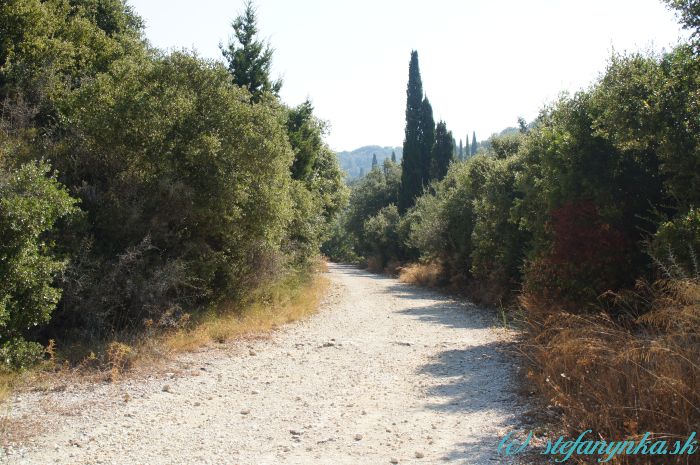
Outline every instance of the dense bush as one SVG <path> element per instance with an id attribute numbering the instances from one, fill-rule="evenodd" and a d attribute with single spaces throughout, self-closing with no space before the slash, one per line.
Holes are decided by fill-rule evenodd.
<path id="1" fill-rule="evenodd" d="M 53 156 L 65 184 L 74 189 L 87 216 L 82 234 L 91 244 L 84 261 L 76 262 L 72 275 L 95 284 L 78 289 L 68 282 L 70 292 L 61 313 L 83 318 L 96 310 L 103 314 L 104 324 L 95 321 L 89 326 L 111 329 L 149 319 L 158 320 L 163 312 L 175 306 L 200 304 L 240 296 L 258 271 L 269 271 L 292 215 L 289 170 L 294 156 L 286 140 L 283 109 L 271 104 L 248 104 L 246 91 L 232 86 L 227 71 L 220 65 L 204 63 L 194 57 L 176 52 L 169 56 L 144 62 L 122 61 L 115 63 L 112 70 L 80 88 L 64 104 L 64 112 L 72 115 L 70 131 Z M 98 303 L 93 301 L 95 289 L 101 290 Z"/>
<path id="2" fill-rule="evenodd" d="M 17 214 L 31 214 L 32 235 L 19 255 L 33 262 L 21 262 L 29 290 L 11 288 L 18 270 L 7 268 L 0 319 L 0 338 L 22 336 L 20 329 L 31 323 L 34 337 L 78 336 L 82 339 L 113 337 L 120 331 L 177 325 L 189 313 L 241 300 L 269 282 L 308 270 L 348 198 L 336 157 L 323 142 L 325 124 L 314 116 L 310 101 L 291 109 L 281 102 L 272 87 L 237 82 L 249 75 L 267 81 L 272 49 L 258 50 L 252 5 L 237 20 L 238 27 L 252 32 L 245 43 L 235 44 L 236 56 L 226 64 L 202 59 L 190 52 L 163 53 L 149 47 L 142 37 L 142 23 L 123 0 L 11 0 L 0 5 L 0 101 L 3 117 L 3 189 L 11 189 L 4 179 L 23 179 L 36 160 L 49 160 L 58 178 L 48 176 L 48 164 L 42 162 L 29 184 L 21 186 L 37 198 L 45 215 L 29 211 L 29 200 L 16 206 Z M 12 202 L 0 215 L 3 226 L 11 220 L 9 207 L 30 194 L 6 194 L 1 201 Z M 67 192 L 79 200 L 81 213 L 68 222 L 53 224 L 73 208 Z M 62 260 L 51 259 L 49 243 L 41 242 L 48 231 Z M 48 327 L 41 330 L 58 303 Z M 6 345 L 3 354 L 17 352 Z"/>

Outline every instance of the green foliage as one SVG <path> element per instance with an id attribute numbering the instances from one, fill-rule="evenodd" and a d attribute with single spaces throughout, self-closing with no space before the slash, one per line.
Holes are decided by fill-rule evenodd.
<path id="1" fill-rule="evenodd" d="M 468 273 L 470 268 L 471 238 L 474 225 L 473 202 L 476 190 L 475 182 L 481 159 L 473 159 L 465 163 L 452 164 L 444 180 L 434 186 L 434 193 L 427 193 L 418 200 L 416 206 L 406 215 L 409 219 L 409 245 L 416 248 L 424 259 L 443 262 L 453 273 L 464 275 Z"/>
<path id="2" fill-rule="evenodd" d="M 415 200 L 421 193 L 428 180 L 430 165 L 430 157 L 435 138 L 435 125 L 432 113 L 432 108 L 428 100 L 424 98 L 418 60 L 418 55 L 416 51 L 412 51 L 409 66 L 409 78 L 407 88 L 406 121 L 403 149 L 401 188 L 399 202 L 400 211 L 404 211 L 414 204 Z"/>
<path id="3" fill-rule="evenodd" d="M 3 170 L 0 174 L 0 345 L 4 358 L 13 359 L 12 364 L 23 364 L 24 355 L 16 354 L 19 358 L 15 360 L 9 354 L 13 347 L 22 347 L 27 354 L 32 353 L 32 349 L 21 341 L 34 328 L 47 322 L 61 295 L 61 290 L 53 285 L 55 276 L 65 268 L 65 261 L 54 257 L 53 245 L 45 235 L 52 230 L 57 221 L 76 211 L 75 202 L 53 176 L 48 175 L 50 168 L 46 163 L 30 163 L 10 172 Z"/>
<path id="4" fill-rule="evenodd" d="M 107 70 L 112 62 L 123 57 L 145 53 L 142 38 L 142 21 L 123 0 L 94 0 L 86 1 L 46 0 L 9 0 L 0 4 L 0 28 L 3 32 L 0 38 L 0 99 L 20 92 L 26 100 L 39 107 L 38 121 L 45 123 L 57 117 L 53 102 L 71 89 L 79 86 L 86 78 Z"/>
<path id="5" fill-rule="evenodd" d="M 400 255 L 399 249 L 400 245 L 398 231 L 400 216 L 397 208 L 393 203 L 381 209 L 376 215 L 368 218 L 363 225 L 364 236 L 370 248 L 369 253 L 379 263 L 382 268 L 388 264 L 390 260 L 395 259 Z"/>
<path id="6" fill-rule="evenodd" d="M 348 233 L 347 220 L 347 213 L 343 212 L 330 227 L 327 240 L 322 244 L 321 251 L 325 256 L 334 261 L 345 263 L 358 263 L 362 260 L 357 254 L 355 250 L 356 244 L 353 236 Z"/>
<path id="7" fill-rule="evenodd" d="M 328 147 L 323 146 L 316 156 L 311 179 L 306 183 L 294 181 L 292 187 L 292 209 L 294 213 L 292 221 L 288 227 L 285 241 L 286 245 L 286 254 L 294 261 L 297 268 L 308 266 L 326 241 L 330 239 L 338 226 L 339 216 L 347 204 L 348 198 L 348 189 L 345 184 L 334 153 Z M 349 257 L 343 252 L 328 252 L 326 248 L 324 253 L 337 257 L 341 253 L 345 258 Z"/>
<path id="8" fill-rule="evenodd" d="M 454 143 L 452 133 L 447 130 L 445 122 L 441 121 L 437 125 L 435 136 L 435 142 L 432 149 L 431 155 L 430 176 L 430 180 L 441 180 L 446 174 L 450 164 L 454 158 Z"/>
<path id="9" fill-rule="evenodd" d="M 700 209 L 693 208 L 686 214 L 661 224 L 650 244 L 650 252 L 665 273 L 667 278 L 683 279 L 700 274 L 699 264 L 700 252 Z"/>
<path id="10" fill-rule="evenodd" d="M 323 147 L 323 142 L 322 138 L 325 128 L 325 124 L 313 116 L 313 107 L 310 101 L 307 100 L 298 106 L 290 109 L 287 122 L 287 128 L 289 139 L 295 154 L 294 161 L 292 165 L 292 175 L 295 179 L 306 180 L 311 173 L 318 155 Z"/>
<path id="11" fill-rule="evenodd" d="M 482 289 L 487 295 L 481 296 L 491 301 L 506 299 L 520 286 L 522 262 L 530 241 L 529 234 L 518 227 L 518 219 L 511 211 L 520 194 L 515 187 L 516 178 L 523 169 L 523 160 L 514 153 L 511 157 L 500 158 L 496 150 L 496 158 L 486 158 L 483 168 L 483 183 L 479 188 L 479 194 L 473 203 L 474 219 L 474 228 L 472 234 L 471 273 L 475 280 L 483 284 Z M 500 143 L 500 139 L 494 139 L 494 147 Z"/>
<path id="12" fill-rule="evenodd" d="M 240 300 L 281 275 L 306 272 L 346 204 L 348 195 L 335 154 L 323 143 L 324 123 L 315 117 L 310 101 L 289 109 L 273 96 L 280 84 L 269 82 L 270 47 L 256 39 L 256 16 L 251 3 L 233 25 L 237 41 L 224 51 L 229 67 L 186 53 L 165 54 L 149 48 L 142 39 L 142 22 L 122 0 L 11 0 L 0 5 L 0 103 L 3 112 L 0 122 L 0 227 L 2 263 L 0 270 L 0 340 L 2 356 L 17 368 L 33 357 L 38 346 L 23 342 L 21 337 L 106 337 L 120 330 L 177 324 L 183 313 L 206 309 L 228 300 Z M 79 199 L 83 213 L 56 223 L 75 209 L 67 190 Z M 50 158 L 61 177 L 48 177 L 48 164 L 30 162 Z"/>
<path id="13" fill-rule="evenodd" d="M 88 216 L 83 236 L 91 243 L 89 266 L 76 274 L 91 276 L 110 304 L 98 306 L 103 314 L 101 327 L 119 326 L 120 322 L 137 323 L 146 318 L 156 319 L 171 306 L 236 297 L 252 285 L 249 279 L 273 265 L 272 258 L 279 249 L 291 216 L 289 169 L 294 155 L 287 141 L 284 109 L 275 105 L 248 103 L 247 91 L 231 85 L 225 68 L 179 52 L 153 61 L 123 61 L 76 92 L 66 104 L 64 111 L 73 115 L 70 137 L 57 149 L 56 160 L 67 185 L 76 186 Z M 91 302 L 92 288 L 76 289 L 71 302 L 63 310 L 87 315 Z M 143 281 L 128 280 L 131 291 L 127 292 L 118 277 L 105 269 L 118 273 L 137 273 Z"/>
<path id="14" fill-rule="evenodd" d="M 351 186 L 349 205 L 332 228 L 332 232 L 323 250 L 331 259 L 355 262 L 364 259 L 376 256 L 379 246 L 376 242 L 377 237 L 376 230 L 369 236 L 366 229 L 368 218 L 377 216 L 385 207 L 396 204 L 399 194 L 399 188 L 401 180 L 401 169 L 398 165 L 386 158 L 381 169 L 373 169 L 364 177 L 354 182 Z M 390 253 L 379 255 L 386 256 L 386 260 L 397 259 L 401 243 L 397 242 Z"/>
<path id="15" fill-rule="evenodd" d="M 416 186 L 418 195 L 422 194 L 422 189 L 430 183 L 430 172 L 432 161 L 432 153 L 436 138 L 436 129 L 432 107 L 426 96 L 421 105 L 419 127 L 419 138 L 418 140 L 420 149 L 419 156 L 419 169 Z"/>
<path id="16" fill-rule="evenodd" d="M 227 61 L 229 70 L 236 85 L 246 88 L 250 91 L 253 102 L 259 102 L 265 93 L 278 94 L 282 84 L 282 80 L 272 81 L 269 75 L 272 61 L 273 49 L 265 42 L 258 39 L 257 19 L 255 7 L 251 1 L 246 1 L 244 11 L 233 22 L 234 37 L 226 46 L 220 45 L 222 53 Z"/>
<path id="17" fill-rule="evenodd" d="M 26 341 L 22 339 L 11 339 L 11 340 L 0 343 L 0 368 L 2 368 L 19 371 L 32 367 L 42 360 L 44 353 L 44 349 L 39 343 Z"/>

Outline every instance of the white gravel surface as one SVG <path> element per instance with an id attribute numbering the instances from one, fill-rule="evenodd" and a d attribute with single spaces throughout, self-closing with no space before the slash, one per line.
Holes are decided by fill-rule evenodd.
<path id="1" fill-rule="evenodd" d="M 285 327 L 268 339 L 234 343 L 181 356 L 168 364 L 172 372 L 105 384 L 69 386 L 61 392 L 23 392 L 14 396 L 3 409 L 6 420 L 35 421 L 42 431 L 35 437 L 0 450 L 1 464 L 243 464 L 431 464 L 454 463 L 474 465 L 507 463 L 496 452 L 497 443 L 504 434 L 517 426 L 518 415 L 524 410 L 514 390 L 515 361 L 506 352 L 513 334 L 499 326 L 494 315 L 473 305 L 350 267 L 330 264 L 331 289 L 319 313 L 308 320 Z"/>

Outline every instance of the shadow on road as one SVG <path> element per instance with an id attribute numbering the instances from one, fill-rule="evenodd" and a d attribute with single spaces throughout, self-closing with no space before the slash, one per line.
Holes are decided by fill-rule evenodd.
<path id="1" fill-rule="evenodd" d="M 503 431 L 511 429 L 518 424 L 518 413 L 516 407 L 519 403 L 519 397 L 514 388 L 515 344 L 495 335 L 489 336 L 481 332 L 499 326 L 497 315 L 472 303 L 458 300 L 438 292 L 398 282 L 393 278 L 368 272 L 349 265 L 332 264 L 333 268 L 343 273 L 379 281 L 393 281 L 383 284 L 383 292 L 396 298 L 405 299 L 416 303 L 395 312 L 430 324 L 476 331 L 474 339 L 470 339 L 467 331 L 463 345 L 446 344 L 429 362 L 418 367 L 416 374 L 433 378 L 425 391 L 426 396 L 423 408 L 439 412 L 463 414 L 465 419 L 457 428 L 464 428 L 463 441 L 454 444 L 453 448 L 444 458 L 447 462 L 474 465 L 501 463 L 510 463 L 497 455 L 497 447 L 502 437 Z M 478 420 L 481 413 L 485 414 L 499 412 L 500 424 L 479 424 Z M 479 429 L 479 434 L 472 434 L 471 428 Z M 493 416 L 485 415 L 484 420 Z"/>

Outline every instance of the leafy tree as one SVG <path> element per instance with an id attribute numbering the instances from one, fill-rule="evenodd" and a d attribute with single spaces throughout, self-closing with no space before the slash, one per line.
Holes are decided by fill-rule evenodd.
<path id="1" fill-rule="evenodd" d="M 256 11 L 252 1 L 246 0 L 244 11 L 232 22 L 234 36 L 225 47 L 221 43 L 220 48 L 228 64 L 228 68 L 236 85 L 246 88 L 251 92 L 253 102 L 259 102 L 264 94 L 270 92 L 277 95 L 282 85 L 281 80 L 272 81 L 270 77 L 270 70 L 272 62 L 273 50 L 268 43 L 257 38 L 258 29 Z"/>
<path id="2" fill-rule="evenodd" d="M 432 151 L 431 159 L 430 176 L 430 180 L 441 180 L 445 175 L 451 162 L 453 161 L 454 146 L 454 142 L 451 131 L 447 131 L 446 124 L 444 121 L 440 121 L 437 125 L 434 145 Z"/>

